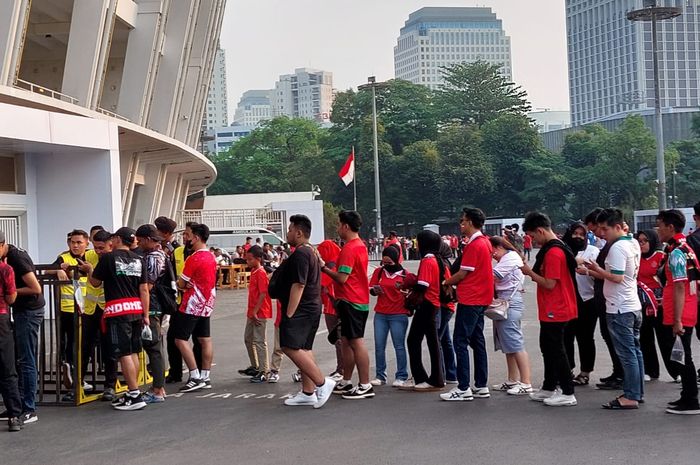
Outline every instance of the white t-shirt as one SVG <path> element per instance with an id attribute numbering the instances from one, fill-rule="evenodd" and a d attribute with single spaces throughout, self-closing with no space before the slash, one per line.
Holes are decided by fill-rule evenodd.
<path id="1" fill-rule="evenodd" d="M 524 280 L 524 276 L 520 268 L 523 266 L 523 262 L 518 253 L 509 250 L 501 259 L 497 264 L 493 266 L 493 272 L 495 280 L 495 288 L 500 298 L 506 298 L 510 296 L 506 294 L 515 292 L 516 288 L 519 290 L 522 285 Z"/>
<path id="2" fill-rule="evenodd" d="M 579 294 L 584 302 L 588 301 L 594 297 L 594 280 L 591 276 L 576 274 L 576 278 Z M 589 244 L 586 248 L 577 254 L 577 258 L 581 258 L 586 261 L 595 261 L 599 255 L 600 251 L 597 247 Z"/>
<path id="3" fill-rule="evenodd" d="M 611 246 L 605 264 L 606 271 L 616 275 L 623 275 L 623 282 L 615 283 L 609 280 L 605 280 L 603 289 L 606 302 L 606 313 L 624 313 L 642 310 L 638 296 L 637 289 L 637 278 L 641 256 L 641 252 L 638 243 L 629 236 L 624 236 Z"/>

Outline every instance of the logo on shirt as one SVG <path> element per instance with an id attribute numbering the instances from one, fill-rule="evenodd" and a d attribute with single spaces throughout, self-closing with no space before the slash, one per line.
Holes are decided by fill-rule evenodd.
<path id="1" fill-rule="evenodd" d="M 116 275 L 119 276 L 140 277 L 142 274 L 142 264 L 141 260 L 124 259 L 120 257 L 115 258 Z"/>

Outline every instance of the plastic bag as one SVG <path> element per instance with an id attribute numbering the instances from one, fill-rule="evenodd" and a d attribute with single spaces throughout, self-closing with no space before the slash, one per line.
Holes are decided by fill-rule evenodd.
<path id="1" fill-rule="evenodd" d="M 680 337 L 676 336 L 672 351 L 670 358 L 673 361 L 684 365 L 684 356 L 685 354 L 683 345 Z"/>
<path id="2" fill-rule="evenodd" d="M 150 326 L 145 326 L 143 327 L 141 337 L 142 335 L 142 340 L 147 341 L 152 341 L 153 339 L 153 335 Z"/>

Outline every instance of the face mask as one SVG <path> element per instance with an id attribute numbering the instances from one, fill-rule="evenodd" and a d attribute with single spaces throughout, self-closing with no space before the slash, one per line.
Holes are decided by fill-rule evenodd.
<path id="1" fill-rule="evenodd" d="M 581 251 L 585 249 L 586 247 L 586 240 L 582 238 L 574 237 L 576 238 L 571 238 L 570 242 L 573 250 L 576 253 Z"/>
<path id="2" fill-rule="evenodd" d="M 402 269 L 401 265 L 395 264 L 391 264 L 393 265 L 384 265 L 383 268 L 389 273 L 394 273 L 399 271 Z"/>

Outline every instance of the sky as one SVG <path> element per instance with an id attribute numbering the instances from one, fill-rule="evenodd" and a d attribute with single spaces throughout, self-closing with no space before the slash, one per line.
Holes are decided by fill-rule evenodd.
<path id="1" fill-rule="evenodd" d="M 334 87 L 341 91 L 365 83 L 368 76 L 376 76 L 379 81 L 394 78 L 393 50 L 401 28 L 411 12 L 425 6 L 490 6 L 502 21 L 505 31 L 511 38 L 514 82 L 527 91 L 533 109 L 569 110 L 566 51 L 565 13 L 564 0 L 481 0 L 477 1 L 423 0 L 227 0 L 220 41 L 221 47 L 226 50 L 229 117 L 230 121 L 241 95 L 245 90 L 273 88 L 279 75 L 292 73 L 295 68 L 308 67 L 331 71 L 334 77 Z"/>

